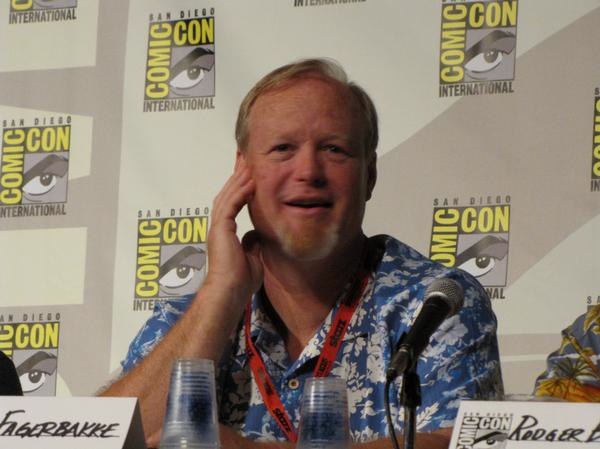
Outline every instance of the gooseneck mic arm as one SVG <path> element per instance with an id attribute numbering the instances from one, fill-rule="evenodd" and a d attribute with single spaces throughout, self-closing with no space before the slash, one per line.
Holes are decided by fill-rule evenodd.
<path id="1" fill-rule="evenodd" d="M 397 443 L 389 406 L 389 386 L 399 375 L 403 375 L 403 380 L 400 401 L 405 410 L 404 443 L 404 449 L 413 449 L 415 444 L 416 426 L 416 408 L 421 404 L 420 381 L 416 368 L 418 358 L 427 346 L 432 335 L 446 318 L 453 315 L 459 311 L 463 303 L 463 289 L 456 281 L 446 278 L 434 280 L 426 290 L 423 306 L 420 312 L 408 333 L 403 334 L 386 373 L 385 403 L 388 425 L 394 448 L 399 449 Z"/>
<path id="2" fill-rule="evenodd" d="M 386 377 L 391 380 L 401 375 L 414 364 L 429 342 L 432 335 L 446 318 L 455 314 L 462 307 L 463 299 L 463 289 L 456 281 L 446 278 L 436 280 L 427 288 L 423 305 L 421 310 L 408 333 L 401 340 L 386 372 Z"/>

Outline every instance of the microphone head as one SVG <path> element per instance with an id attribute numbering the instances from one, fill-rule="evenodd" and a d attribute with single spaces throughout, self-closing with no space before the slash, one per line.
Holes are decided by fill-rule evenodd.
<path id="1" fill-rule="evenodd" d="M 446 278 L 439 278 L 441 279 L 436 279 L 430 284 L 425 293 L 425 301 L 427 301 L 434 297 L 439 298 L 445 302 L 449 307 L 450 309 L 447 316 L 451 316 L 455 314 L 462 308 L 464 300 L 464 294 L 462 286 L 459 283 L 452 279 Z"/>

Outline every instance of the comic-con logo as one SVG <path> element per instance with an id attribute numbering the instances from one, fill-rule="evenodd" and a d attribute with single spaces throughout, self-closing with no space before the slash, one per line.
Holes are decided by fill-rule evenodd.
<path id="1" fill-rule="evenodd" d="M 54 396 L 56 392 L 56 386 L 60 325 L 60 313 L 49 317 L 50 321 L 40 321 L 36 322 L 28 321 L 25 314 L 23 322 L 16 322 L 0 323 L 0 350 L 13 360 L 24 394 L 31 396 Z"/>
<path id="2" fill-rule="evenodd" d="M 503 196 L 482 198 L 472 197 L 467 206 L 459 206 L 459 199 L 434 199 L 433 220 L 429 254 L 431 259 L 448 267 L 457 267 L 473 275 L 485 287 L 491 299 L 505 299 L 504 292 L 507 276 L 510 218 L 510 196 Z"/>
<path id="3" fill-rule="evenodd" d="M 65 215 L 65 204 L 67 200 L 67 190 L 69 166 L 69 157 L 71 150 L 71 116 L 63 117 L 37 118 L 28 125 L 24 119 L 2 121 L 2 138 L 0 142 L 0 218 L 30 216 Z"/>
<path id="4" fill-rule="evenodd" d="M 199 17 L 186 17 L 190 14 L 182 11 L 178 20 L 171 20 L 171 13 L 151 15 L 148 32 L 147 60 L 145 73 L 144 112 L 214 109 L 213 98 L 215 94 L 215 31 L 214 8 L 194 10 Z"/>
<path id="5" fill-rule="evenodd" d="M 600 191 L 600 87 L 595 88 L 594 114 L 593 125 L 593 138 L 592 161 L 591 186 L 591 191 Z"/>
<path id="6" fill-rule="evenodd" d="M 439 63 L 439 97 L 490 94 L 513 93 L 512 83 L 514 79 L 516 55 L 517 0 L 457 1 L 450 2 L 443 0 L 441 15 L 441 37 Z"/>
<path id="7" fill-rule="evenodd" d="M 9 24 L 26 23 L 51 22 L 75 20 L 76 16 L 77 0 L 10 0 Z"/>
<path id="8" fill-rule="evenodd" d="M 138 229 L 134 303 L 134 310 L 145 310 L 152 309 L 155 300 L 167 298 L 178 297 L 196 292 L 204 279 L 206 266 L 206 238 L 208 222 L 208 215 L 184 216 L 174 216 L 176 212 L 173 208 L 170 218 L 139 218 L 144 214 L 140 211 L 138 215 Z M 195 212 L 201 212 L 198 207 Z"/>
<path id="9" fill-rule="evenodd" d="M 471 414 L 465 414 L 462 419 L 459 425 L 459 433 L 455 449 L 475 449 L 479 448 L 496 449 L 502 449 L 506 447 L 507 442 L 512 420 L 512 414 L 491 414 L 487 415 Z"/>
<path id="10" fill-rule="evenodd" d="M 71 119 L 61 117 L 57 120 L 35 119 L 32 126 L 26 126 L 24 120 L 3 120 L 2 136 L 0 145 L 0 218 L 19 216 L 64 215 L 64 204 L 67 200 L 67 193 L 69 158 L 71 147 Z"/>

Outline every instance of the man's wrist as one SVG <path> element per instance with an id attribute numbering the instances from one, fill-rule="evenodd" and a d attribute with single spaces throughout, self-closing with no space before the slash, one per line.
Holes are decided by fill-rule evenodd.
<path id="1" fill-rule="evenodd" d="M 199 297 L 206 298 L 203 300 L 214 300 L 222 305 L 231 305 L 243 308 L 250 299 L 254 293 L 249 286 L 241 285 L 238 280 L 237 282 L 225 281 L 208 276 L 205 281 L 198 294 Z"/>

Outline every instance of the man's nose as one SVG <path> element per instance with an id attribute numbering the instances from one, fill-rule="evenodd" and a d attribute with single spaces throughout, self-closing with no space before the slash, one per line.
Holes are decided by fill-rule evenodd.
<path id="1" fill-rule="evenodd" d="M 296 156 L 295 177 L 299 180 L 315 186 L 324 186 L 326 182 L 325 170 L 322 152 L 317 148 L 311 147 L 302 147 Z"/>

